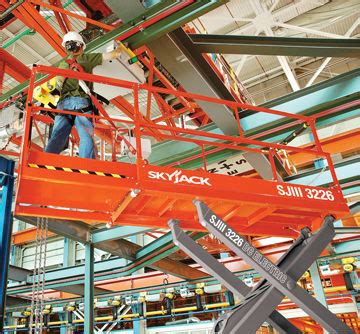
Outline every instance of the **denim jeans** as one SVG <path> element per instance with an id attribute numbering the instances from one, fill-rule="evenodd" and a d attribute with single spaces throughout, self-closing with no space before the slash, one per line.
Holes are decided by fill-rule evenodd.
<path id="1" fill-rule="evenodd" d="M 93 134 L 94 130 L 91 118 L 81 116 L 77 116 L 62 114 L 58 114 L 55 119 L 51 137 L 45 149 L 45 152 L 59 154 L 64 148 L 68 140 L 72 126 L 74 123 L 80 138 L 79 156 L 83 158 L 89 158 L 94 159 L 95 157 L 94 151 Z M 58 103 L 57 108 L 61 110 L 76 111 L 88 107 L 90 103 L 89 99 L 81 97 L 67 97 Z M 92 114 L 92 111 L 90 111 L 83 114 Z M 73 123 L 73 117 L 75 117 L 75 121 Z"/>

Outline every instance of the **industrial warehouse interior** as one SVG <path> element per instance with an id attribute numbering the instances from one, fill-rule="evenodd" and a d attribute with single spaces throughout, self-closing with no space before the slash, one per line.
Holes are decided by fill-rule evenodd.
<path id="1" fill-rule="evenodd" d="M 360 0 L 0 0 L 0 333 L 108 334 L 112 333 L 135 334 L 243 334 L 360 333 Z"/>

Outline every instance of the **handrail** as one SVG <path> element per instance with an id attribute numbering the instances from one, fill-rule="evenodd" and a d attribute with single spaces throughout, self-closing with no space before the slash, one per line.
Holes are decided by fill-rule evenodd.
<path id="1" fill-rule="evenodd" d="M 152 86 L 146 83 L 140 84 L 128 81 L 91 74 L 62 69 L 42 65 L 38 65 L 33 67 L 28 95 L 26 127 L 24 137 L 24 143 L 29 142 L 31 132 L 29 128 L 30 121 L 40 116 L 35 114 L 41 110 L 49 112 L 79 115 L 75 112 L 38 107 L 32 104 L 33 89 L 48 79 L 43 79 L 35 84 L 35 78 L 37 74 L 47 74 L 52 77 L 57 75 L 77 79 L 105 84 L 129 89 L 133 95 L 133 102 L 129 104 L 133 115 L 132 119 L 121 117 L 108 116 L 105 111 L 100 116 L 90 115 L 81 115 L 91 118 L 101 126 L 105 126 L 101 121 L 109 122 L 108 128 L 112 134 L 121 132 L 126 135 L 125 126 L 134 130 L 136 146 L 140 149 L 136 150 L 138 178 L 141 174 L 140 170 L 143 160 L 141 153 L 141 137 L 145 135 L 160 139 L 171 139 L 191 143 L 201 148 L 204 165 L 206 171 L 206 148 L 214 147 L 242 151 L 249 151 L 267 155 L 269 159 L 273 175 L 273 179 L 277 180 L 277 176 L 274 157 L 278 150 L 284 150 L 290 152 L 301 152 L 311 154 L 316 158 L 321 157 L 326 159 L 334 182 L 334 186 L 340 188 L 330 156 L 322 150 L 320 141 L 317 135 L 315 126 L 316 118 L 256 106 L 234 101 L 228 101 L 213 97 L 209 97 L 165 88 Z M 170 106 L 166 109 L 167 114 L 153 119 L 144 116 L 140 111 L 139 96 L 143 92 L 148 94 L 147 103 L 151 103 L 151 96 L 169 95 L 179 98 L 185 98 L 195 102 L 199 100 L 221 105 L 227 105 L 235 114 L 239 132 L 236 137 L 180 127 L 176 126 L 174 122 L 164 125 L 160 122 L 164 117 L 171 118 L 173 114 Z M 262 141 L 245 137 L 241 127 L 241 119 L 238 112 L 245 109 L 293 119 L 292 124 L 308 124 L 314 140 L 314 148 L 310 149 Z M 26 157 L 29 146 L 23 144 L 22 160 Z M 189 111 L 186 105 L 181 112 L 176 111 L 176 118 Z M 149 115 L 149 109 L 145 114 Z M 21 162 L 20 167 L 25 165 Z"/>

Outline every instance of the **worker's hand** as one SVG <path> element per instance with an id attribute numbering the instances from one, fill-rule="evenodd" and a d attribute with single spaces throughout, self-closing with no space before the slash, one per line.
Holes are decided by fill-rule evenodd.
<path id="1" fill-rule="evenodd" d="M 60 92 L 61 92 L 65 78 L 61 76 L 57 76 L 56 79 L 56 86 L 55 88 Z"/>
<path id="2" fill-rule="evenodd" d="M 115 49 L 109 52 L 105 53 L 103 53 L 103 60 L 110 60 L 118 58 L 120 56 L 122 52 L 122 48 L 124 48 L 120 45 L 122 44 L 118 44 Z"/>
<path id="3" fill-rule="evenodd" d="M 49 80 L 46 84 L 49 92 L 53 91 L 55 88 L 55 87 Z"/>

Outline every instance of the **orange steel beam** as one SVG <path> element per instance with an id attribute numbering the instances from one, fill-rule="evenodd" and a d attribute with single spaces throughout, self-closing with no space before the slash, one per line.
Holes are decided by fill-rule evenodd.
<path id="1" fill-rule="evenodd" d="M 11 239 L 12 244 L 17 246 L 35 241 L 36 239 L 36 232 L 37 228 L 30 228 L 21 231 L 15 232 L 12 235 L 12 241 Z M 54 233 L 49 231 L 48 233 L 48 237 L 51 237 L 57 235 Z"/>
<path id="2" fill-rule="evenodd" d="M 59 11 L 54 11 L 54 13 L 60 27 L 64 34 L 65 34 L 69 31 L 72 30 L 70 21 L 69 20 L 66 15 L 63 14 L 58 12 Z M 62 7 L 61 1 L 60 3 L 59 0 L 50 0 L 50 4 L 55 6 L 58 7 Z"/>
<path id="3" fill-rule="evenodd" d="M 29 79 L 29 77 L 26 77 L 21 74 L 23 73 L 18 72 L 16 68 L 17 67 L 10 66 L 6 64 L 5 67 L 5 73 L 7 73 L 7 74 L 18 82 L 21 83 Z"/>
<path id="4" fill-rule="evenodd" d="M 63 21 L 67 29 L 67 31 L 71 31 L 72 30 L 72 26 L 70 21 L 68 17 L 66 16 L 68 15 L 66 15 L 62 13 L 63 14 L 60 14 Z M 62 4 L 60 0 L 55 0 L 55 6 L 56 4 L 59 8 L 63 8 Z"/>
<path id="5" fill-rule="evenodd" d="M 111 216 L 111 222 L 113 222 L 117 220 L 120 215 L 126 208 L 133 199 L 135 198 L 136 194 L 133 194 L 133 191 L 130 191 L 120 202 L 116 209 L 113 212 Z"/>
<path id="6" fill-rule="evenodd" d="M 269 215 L 276 210 L 276 207 L 262 207 L 264 208 L 260 208 L 248 217 L 248 227 L 252 226 L 253 225 L 257 222 L 261 220 L 263 218 Z"/>
<path id="7" fill-rule="evenodd" d="M 356 129 L 350 131 L 329 137 L 321 140 L 321 144 L 324 151 L 331 154 L 348 152 L 360 149 L 360 129 Z M 313 161 L 313 156 L 306 153 L 299 152 L 290 154 L 291 161 L 297 166 L 305 165 Z M 312 143 L 301 147 L 310 149 L 314 147 Z"/>
<path id="8" fill-rule="evenodd" d="M 102 28 L 109 31 L 114 29 L 114 27 L 92 19 L 76 14 L 59 7 L 48 4 L 38 0 L 28 0 L 29 3 L 31 3 L 39 5 L 42 7 L 52 10 L 55 12 L 57 12 L 73 17 L 91 24 Z"/>
<path id="9" fill-rule="evenodd" d="M 127 116 L 131 119 L 134 119 L 134 110 L 133 112 L 134 107 L 123 97 L 121 96 L 119 96 L 111 100 L 111 103 L 117 107 L 119 109 Z"/>
<path id="10" fill-rule="evenodd" d="M 34 6 L 27 2 L 25 2 L 13 11 L 14 16 L 19 19 L 28 26 L 41 34 L 45 39 L 62 57 L 66 57 L 66 53 L 61 45 L 62 39 L 44 18 L 40 14 L 34 7 Z M 0 0 L 0 3 L 4 4 L 7 9 L 8 5 L 5 0 Z"/>
<path id="11" fill-rule="evenodd" d="M 360 226 L 360 212 L 348 217 L 347 217 L 343 219 L 342 220 L 344 226 Z"/>
<path id="12" fill-rule="evenodd" d="M 24 64 L 5 50 L 6 49 L 0 48 L 0 58 L 2 63 L 4 67 L 3 70 L 11 76 L 17 81 L 20 82 L 20 83 L 29 79 L 31 75 L 31 70 Z"/>

